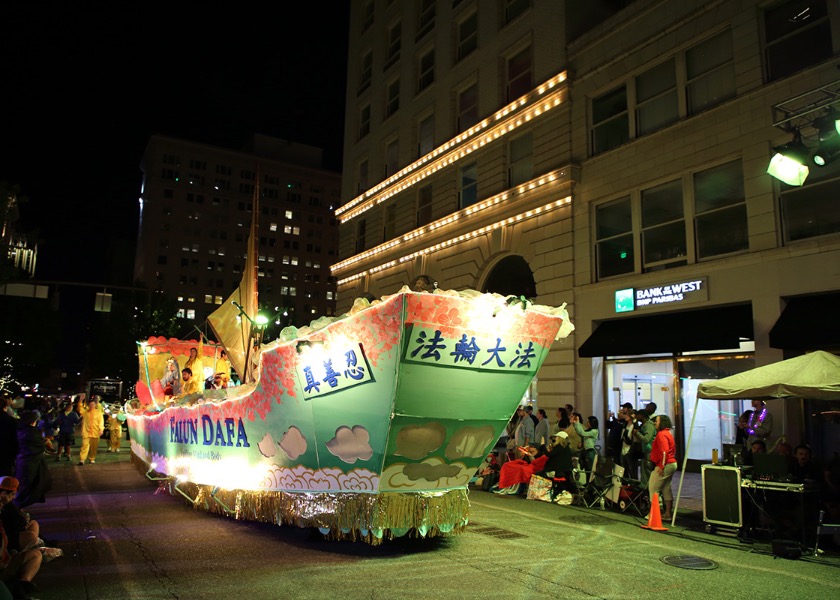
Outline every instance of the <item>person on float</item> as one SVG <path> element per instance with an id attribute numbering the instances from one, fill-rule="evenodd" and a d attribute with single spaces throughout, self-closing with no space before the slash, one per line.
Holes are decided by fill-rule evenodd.
<path id="1" fill-rule="evenodd" d="M 203 344 L 199 344 L 199 348 L 193 347 L 189 349 L 189 357 L 185 364 L 185 368 L 190 369 L 194 379 L 197 381 L 204 379 L 203 361 L 201 353 L 203 350 Z"/>
<path id="2" fill-rule="evenodd" d="M 655 493 L 664 501 L 665 511 L 660 517 L 666 521 L 672 518 L 673 495 L 671 488 L 673 476 L 677 468 L 676 451 L 675 441 L 670 430 L 673 426 L 670 417 L 663 414 L 655 417 L 654 424 L 657 432 L 652 445 L 649 460 L 654 464 L 654 468 L 650 476 L 648 488 L 652 500 Z"/>
<path id="3" fill-rule="evenodd" d="M 193 376 L 193 372 L 189 367 L 185 367 L 182 371 L 182 395 L 185 396 L 199 392 L 199 380 Z"/>
<path id="4" fill-rule="evenodd" d="M 160 380 L 163 393 L 165 397 L 177 396 L 181 394 L 181 371 L 177 361 L 174 357 L 167 360 L 166 367 L 163 378 Z"/>
<path id="5" fill-rule="evenodd" d="M 92 396 L 87 403 L 82 405 L 81 415 L 82 419 L 82 424 L 81 428 L 82 440 L 78 465 L 84 465 L 85 461 L 89 458 L 90 464 L 94 464 L 98 450 L 99 441 L 104 431 L 104 413 L 98 401 L 98 396 Z"/>

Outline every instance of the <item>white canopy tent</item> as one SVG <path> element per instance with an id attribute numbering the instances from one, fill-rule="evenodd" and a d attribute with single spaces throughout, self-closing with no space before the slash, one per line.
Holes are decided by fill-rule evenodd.
<path id="1" fill-rule="evenodd" d="M 817 351 L 801 356 L 759 367 L 721 379 L 701 383 L 698 387 L 692 420 L 686 445 L 680 482 L 673 512 L 672 526 L 676 518 L 694 426 L 694 418 L 697 413 L 697 405 L 701 399 L 722 400 L 800 398 L 822 400 L 840 400 L 840 357 L 824 351 Z"/>

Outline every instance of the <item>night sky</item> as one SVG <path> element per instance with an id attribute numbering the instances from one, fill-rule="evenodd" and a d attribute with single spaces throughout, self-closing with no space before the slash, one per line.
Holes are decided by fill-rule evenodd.
<path id="1" fill-rule="evenodd" d="M 231 148 L 240 148 L 254 132 L 323 147 L 327 168 L 340 172 L 343 129 L 349 0 L 324 0 L 320 2 L 235 3 L 177 2 L 3 2 L 0 6 L 0 70 L 2 74 L 0 156 L 0 179 L 20 186 L 30 202 L 22 207 L 21 229 L 40 232 L 38 280 L 107 282 L 113 275 L 109 249 L 135 242 L 140 184 L 139 164 L 148 138 L 155 133 Z"/>

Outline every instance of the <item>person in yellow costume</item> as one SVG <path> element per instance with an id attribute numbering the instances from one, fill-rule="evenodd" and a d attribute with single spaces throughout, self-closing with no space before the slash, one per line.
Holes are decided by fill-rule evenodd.
<path id="1" fill-rule="evenodd" d="M 108 452 L 120 453 L 120 449 L 122 434 L 122 425 L 125 421 L 126 417 L 121 407 L 118 411 L 109 413 L 109 418 L 108 422 L 110 435 Z"/>
<path id="2" fill-rule="evenodd" d="M 198 393 L 199 389 L 199 379 L 195 377 L 191 369 L 186 366 L 182 371 L 182 395 L 186 396 L 192 394 Z"/>
<path id="3" fill-rule="evenodd" d="M 194 347 L 190 348 L 189 353 L 189 357 L 185 364 L 185 368 L 190 369 L 193 377 L 197 382 L 199 381 L 203 382 L 205 376 L 203 366 L 203 343 L 199 342 L 198 348 Z"/>
<path id="4" fill-rule="evenodd" d="M 85 404 L 81 404 L 81 413 L 82 421 L 81 425 L 82 441 L 80 452 L 80 461 L 78 465 L 83 465 L 86 459 L 90 458 L 90 463 L 94 465 L 98 447 L 99 440 L 104 430 L 104 414 L 96 396 L 92 396 L 90 400 Z"/>

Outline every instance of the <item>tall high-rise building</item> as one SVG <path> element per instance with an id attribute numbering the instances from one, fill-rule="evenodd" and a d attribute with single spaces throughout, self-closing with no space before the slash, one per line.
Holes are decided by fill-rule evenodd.
<path id="1" fill-rule="evenodd" d="M 419 0 L 415 2 L 356 0 L 351 9 L 342 206 L 335 212 L 340 224 L 339 260 L 333 264 L 341 312 L 362 292 L 391 293 L 425 273 L 446 289 L 467 289 L 528 296 L 541 305 L 567 302 L 577 332 L 553 348 L 531 391 L 531 398 L 547 409 L 569 404 L 604 421 L 624 402 L 639 408 L 653 402 L 674 421 L 681 454 L 694 421 L 706 431 L 701 441 L 695 437 L 687 456 L 701 460 L 734 436 L 736 416 L 750 406 L 744 401 L 695 403 L 697 384 L 812 349 L 840 350 L 840 323 L 832 307 L 840 297 L 840 218 L 840 160 L 840 140 L 832 127 L 840 110 L 840 14 L 836 3 L 820 0 L 558 2 L 535 0 Z M 812 152 L 821 147 L 831 164 L 811 166 L 805 185 L 783 183 L 766 172 L 775 149 L 795 140 Z M 814 433 L 809 409 L 793 411 L 778 402 L 769 406 L 777 415 L 775 433 L 797 443 Z"/>
<path id="2" fill-rule="evenodd" d="M 233 150 L 156 135 L 150 139 L 142 160 L 143 184 L 140 197 L 140 221 L 134 277 L 152 291 L 158 291 L 177 301 L 179 316 L 201 324 L 241 282 L 256 190 L 259 194 L 258 284 L 260 308 L 269 318 L 275 315 L 282 325 L 304 325 L 317 318 L 335 313 L 335 282 L 328 269 L 337 256 L 337 225 L 333 213 L 340 196 L 340 174 L 323 169 L 320 149 L 265 136 L 255 135 L 245 150 Z"/>

